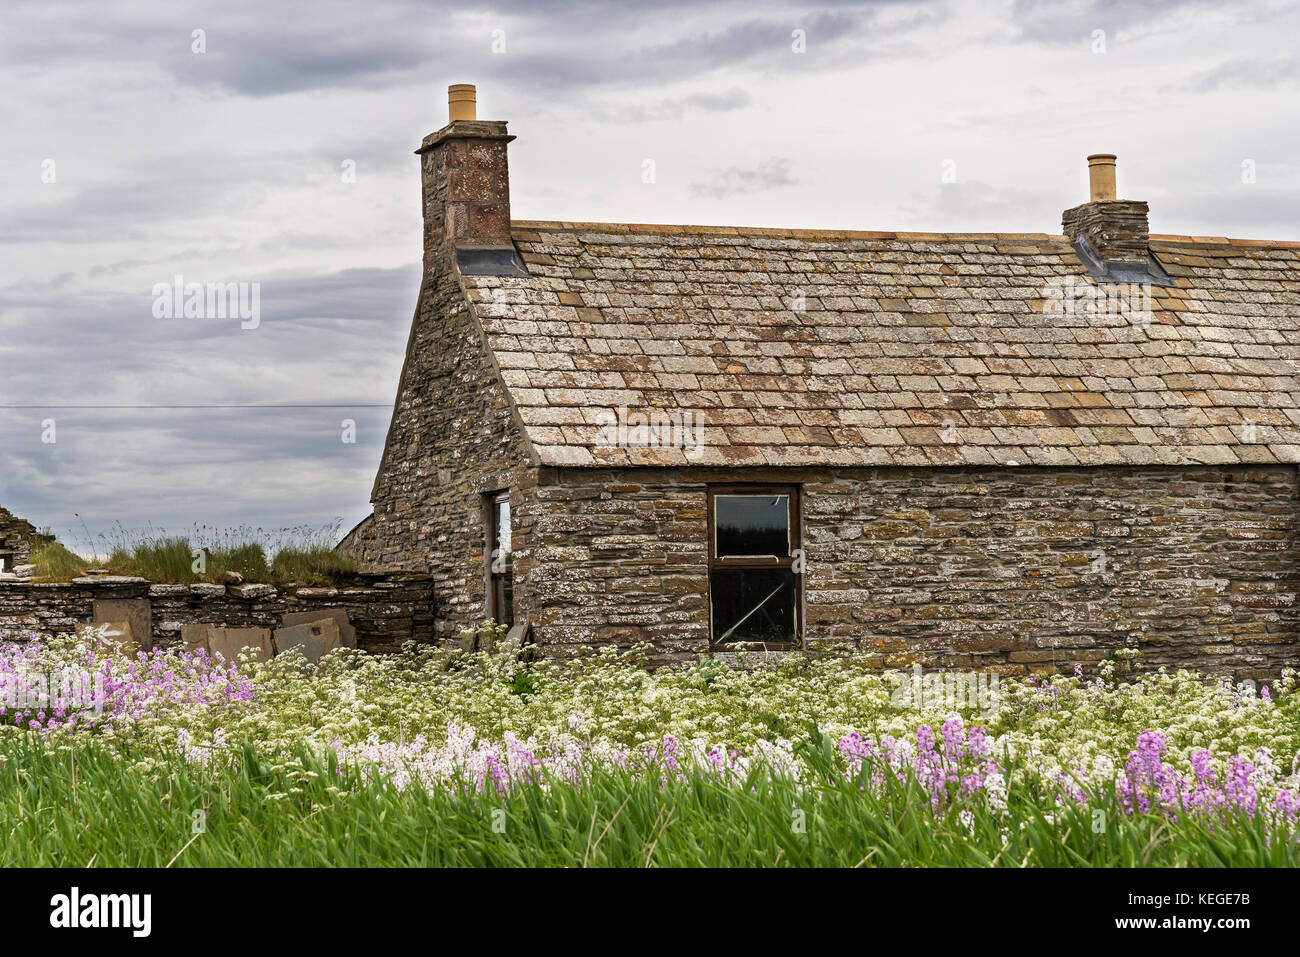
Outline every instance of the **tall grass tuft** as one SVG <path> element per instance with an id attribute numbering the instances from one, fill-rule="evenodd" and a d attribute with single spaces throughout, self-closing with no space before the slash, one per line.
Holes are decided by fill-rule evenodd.
<path id="1" fill-rule="evenodd" d="M 84 574 L 89 566 L 87 561 L 69 550 L 57 541 L 49 540 L 36 545 L 32 550 L 28 562 L 34 566 L 33 577 L 39 581 L 66 581 Z"/>
<path id="2" fill-rule="evenodd" d="M 265 551 L 259 543 L 246 543 L 223 548 L 212 549 L 209 553 L 209 575 L 218 581 L 228 572 L 233 572 L 252 582 L 267 582 L 271 577 L 269 565 Z"/>
<path id="3" fill-rule="evenodd" d="M 114 574 L 138 576 L 157 582 L 168 582 L 183 583 L 197 581 L 200 577 L 193 569 L 194 558 L 189 540 L 184 537 L 160 537 L 140 541 L 129 552 L 124 548 L 117 548 L 111 553 L 106 567 Z"/>
<path id="4" fill-rule="evenodd" d="M 287 547 L 276 553 L 271 565 L 271 576 L 278 584 L 295 583 L 321 585 L 341 583 L 356 572 L 356 563 L 351 557 L 330 548 L 315 546 L 306 548 Z"/>

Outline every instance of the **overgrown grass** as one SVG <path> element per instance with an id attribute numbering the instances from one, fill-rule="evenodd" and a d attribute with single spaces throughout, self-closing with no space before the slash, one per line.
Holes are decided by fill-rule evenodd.
<path id="1" fill-rule="evenodd" d="M 34 545 L 28 562 L 34 566 L 33 577 L 40 581 L 65 581 L 82 575 L 89 566 L 88 562 L 56 541 L 50 540 Z"/>
<path id="2" fill-rule="evenodd" d="M 1227 829 L 1145 815 L 1127 817 L 1106 797 L 1053 811 L 1029 785 L 1010 788 L 1006 813 L 932 813 L 919 784 L 898 785 L 879 797 L 830 770 L 802 784 L 760 766 L 742 784 L 726 784 L 698 772 L 675 778 L 613 770 L 592 771 L 579 783 L 553 780 L 516 784 L 508 796 L 457 789 L 396 789 L 387 781 L 301 750 L 288 758 L 272 759 L 245 748 L 214 753 L 208 766 L 148 753 L 114 753 L 95 741 L 62 744 L 33 735 L 5 739 L 0 746 L 0 820 L 7 837 L 0 845 L 0 866 L 541 866 L 1296 866 L 1300 857 L 1294 837 L 1258 819 L 1235 822 Z"/>
<path id="3" fill-rule="evenodd" d="M 158 582 L 187 582 L 201 580 L 192 567 L 194 560 L 188 539 L 177 537 L 150 540 L 142 542 L 130 550 L 119 548 L 112 552 L 104 566 L 113 574 L 139 576 Z"/>
<path id="4" fill-rule="evenodd" d="M 35 548 L 32 557 L 37 579 L 44 581 L 65 581 L 85 573 L 88 568 L 101 567 L 116 575 L 135 576 L 164 583 L 222 582 L 231 571 L 254 583 L 332 585 L 346 582 L 358 569 L 350 557 L 334 550 L 332 531 L 303 528 L 265 532 L 260 529 L 218 530 L 197 525 L 188 535 L 172 535 L 157 529 L 134 535 L 119 526 L 112 536 L 101 536 L 91 559 L 85 559 L 52 540 Z M 102 546 L 106 557 L 99 557 Z"/>
<path id="5" fill-rule="evenodd" d="M 311 584 L 337 584 L 356 572 L 356 563 L 351 557 L 335 550 L 316 547 L 303 548 L 287 547 L 276 553 L 271 566 L 271 578 L 278 582 L 295 582 Z"/>

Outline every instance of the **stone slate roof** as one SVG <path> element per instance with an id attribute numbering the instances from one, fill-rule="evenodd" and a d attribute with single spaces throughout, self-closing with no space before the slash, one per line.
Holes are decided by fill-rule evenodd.
<path id="1" fill-rule="evenodd" d="M 1177 286 L 1152 287 L 1148 325 L 1126 300 L 1093 314 L 1071 292 L 1122 289 L 1094 284 L 1065 237 L 1039 234 L 935 234 L 514 222 L 512 235 L 532 278 L 461 277 L 533 447 L 543 465 L 1044 465 L 1300 463 L 1300 244 L 1152 235 L 1151 250 Z M 705 449 L 691 455 L 681 448 L 602 446 L 602 418 L 620 409 L 702 414 Z"/>

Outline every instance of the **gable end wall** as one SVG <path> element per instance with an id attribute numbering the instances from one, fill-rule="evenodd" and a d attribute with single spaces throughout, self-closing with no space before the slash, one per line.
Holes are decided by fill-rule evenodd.
<path id="1" fill-rule="evenodd" d="M 445 255 L 426 258 L 426 272 L 408 346 L 395 408 L 373 493 L 374 525 L 355 545 L 364 568 L 418 572 L 432 577 L 437 608 L 436 638 L 449 638 L 486 618 L 484 572 L 485 526 L 483 495 L 507 487 L 520 496 L 534 479 L 527 448 L 494 364 L 456 274 Z"/>

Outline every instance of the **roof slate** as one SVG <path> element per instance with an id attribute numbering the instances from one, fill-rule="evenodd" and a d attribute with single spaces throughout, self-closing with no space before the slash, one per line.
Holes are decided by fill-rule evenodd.
<path id="1" fill-rule="evenodd" d="M 514 239 L 532 277 L 461 277 L 541 464 L 583 466 L 686 465 L 1032 465 L 1300 463 L 1300 243 L 1265 243 L 1218 238 L 1151 236 L 1151 250 L 1178 285 L 1147 288 L 1146 303 L 1120 286 L 1096 286 L 1063 236 L 1037 234 L 935 234 L 514 222 Z M 610 443 L 609 421 L 653 413 L 666 428 L 658 435 L 670 445 Z"/>

